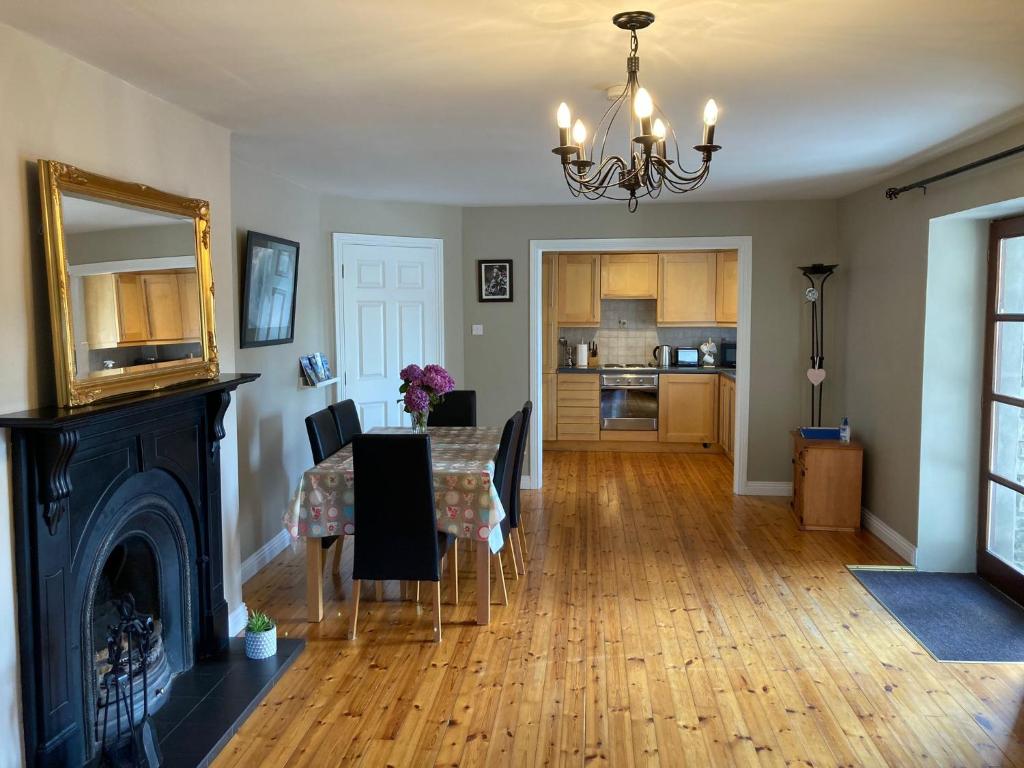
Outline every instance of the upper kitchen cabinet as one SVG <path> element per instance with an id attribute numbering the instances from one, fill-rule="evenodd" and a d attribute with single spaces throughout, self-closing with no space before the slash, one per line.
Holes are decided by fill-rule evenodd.
<path id="1" fill-rule="evenodd" d="M 543 372 L 549 374 L 554 373 L 559 365 L 557 294 L 557 253 L 544 252 L 542 259 L 542 312 Z"/>
<path id="2" fill-rule="evenodd" d="M 601 255 L 601 299 L 656 299 L 658 295 L 658 254 L 652 253 L 629 254 L 625 253 Z"/>
<path id="3" fill-rule="evenodd" d="M 558 321 L 560 326 L 599 326 L 601 289 L 600 280 L 600 254 L 560 253 L 558 257 L 557 282 L 558 312 Z"/>
<path id="4" fill-rule="evenodd" d="M 737 324 L 738 306 L 738 255 L 736 251 L 717 252 L 716 279 L 716 300 L 715 319 L 717 325 L 733 325 Z"/>
<path id="5" fill-rule="evenodd" d="M 716 321 L 716 295 L 717 253 L 703 251 L 663 253 L 659 255 L 659 267 L 657 301 L 657 324 L 671 326 L 703 326 L 714 325 Z"/>

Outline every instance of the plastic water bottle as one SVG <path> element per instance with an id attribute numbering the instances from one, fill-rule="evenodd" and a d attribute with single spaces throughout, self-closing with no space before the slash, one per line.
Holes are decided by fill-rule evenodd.
<path id="1" fill-rule="evenodd" d="M 840 441 L 844 443 L 849 443 L 851 438 L 851 432 L 848 418 L 844 416 L 839 429 Z"/>

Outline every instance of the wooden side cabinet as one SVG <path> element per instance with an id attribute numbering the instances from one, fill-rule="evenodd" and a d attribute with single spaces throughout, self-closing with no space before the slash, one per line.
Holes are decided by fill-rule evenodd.
<path id="1" fill-rule="evenodd" d="M 861 504 L 863 449 L 855 440 L 848 443 L 826 440 L 807 440 L 794 430 L 794 454 L 793 461 L 794 475 L 792 508 L 801 529 L 851 531 L 859 529 L 861 522 Z"/>

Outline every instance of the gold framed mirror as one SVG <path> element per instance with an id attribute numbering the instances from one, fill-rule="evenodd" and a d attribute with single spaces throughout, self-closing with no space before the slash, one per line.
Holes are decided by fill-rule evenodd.
<path id="1" fill-rule="evenodd" d="M 62 407 L 85 405 L 109 397 L 154 390 L 185 382 L 214 378 L 219 375 L 214 316 L 214 290 L 210 249 L 210 207 L 207 201 L 165 193 L 142 184 L 116 180 L 52 160 L 38 160 L 58 400 Z"/>

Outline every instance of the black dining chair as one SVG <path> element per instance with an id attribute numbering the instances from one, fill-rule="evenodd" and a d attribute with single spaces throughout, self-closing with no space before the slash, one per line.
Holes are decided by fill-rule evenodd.
<path id="1" fill-rule="evenodd" d="M 476 402 L 476 390 L 453 390 L 444 396 L 443 401 L 436 406 L 428 415 L 428 426 L 443 427 L 477 427 Z"/>
<path id="2" fill-rule="evenodd" d="M 451 538 L 436 529 L 434 494 L 430 443 L 428 435 L 398 435 L 364 434 L 353 439 L 354 505 L 356 531 L 353 573 L 353 599 L 349 638 L 356 638 L 361 581 L 368 580 L 434 581 L 434 634 L 436 642 L 441 640 L 440 589 L 441 559 L 447 552 Z"/>
<path id="3" fill-rule="evenodd" d="M 355 436 L 363 433 L 354 400 L 348 399 L 330 405 L 329 409 L 334 419 L 343 446 L 350 444 Z"/>
<path id="4" fill-rule="evenodd" d="M 527 553 L 525 546 L 525 531 L 520 532 L 522 519 L 521 514 L 521 488 L 522 476 L 528 442 L 533 405 L 532 401 L 528 400 L 524 404 L 521 410 L 522 418 L 517 447 L 515 453 L 514 474 L 510 498 L 510 510 L 509 514 L 511 530 L 511 545 L 517 573 L 525 573 L 525 557 Z"/>
<path id="5" fill-rule="evenodd" d="M 305 422 L 314 464 L 319 464 L 338 451 L 344 446 L 334 418 L 329 409 L 325 408 L 305 418 Z M 323 554 L 337 542 L 337 547 L 335 551 L 333 569 L 340 574 L 341 568 L 341 559 L 344 542 L 344 534 L 337 536 L 328 536 L 320 539 L 321 548 L 319 570 L 323 568 Z"/>
<path id="6" fill-rule="evenodd" d="M 495 470 L 493 481 L 506 515 L 500 523 L 504 541 L 506 545 L 497 555 L 498 578 L 503 604 L 507 604 L 507 596 L 501 552 L 511 550 L 511 518 L 510 514 L 515 455 L 523 414 L 518 410 L 505 423 L 495 458 Z M 513 572 L 515 566 L 513 561 Z"/>

